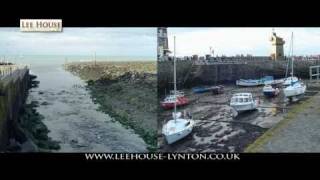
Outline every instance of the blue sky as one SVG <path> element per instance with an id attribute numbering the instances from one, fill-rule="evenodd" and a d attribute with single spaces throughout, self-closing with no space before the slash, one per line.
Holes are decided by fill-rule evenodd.
<path id="1" fill-rule="evenodd" d="M 168 28 L 169 42 L 169 48 L 173 51 L 173 36 L 176 36 L 176 52 L 177 56 L 181 56 L 197 54 L 202 55 L 208 54 L 210 50 L 210 46 L 215 50 L 215 54 L 222 55 L 222 54 L 230 56 L 240 54 L 248 54 L 260 56 L 269 56 L 271 52 L 271 43 L 269 40 L 273 29 L 271 28 Z M 311 55 L 320 54 L 320 28 L 274 28 L 275 32 L 286 41 L 284 48 L 287 55 L 290 42 L 291 32 L 294 32 L 294 55 Z"/>
<path id="2" fill-rule="evenodd" d="M 156 28 L 64 28 L 62 33 L 41 33 L 37 32 L 33 33 L 27 32 L 20 32 L 20 28 L 0 28 L 0 55 L 87 55 L 91 56 L 95 51 L 98 57 L 99 55 L 106 56 L 131 56 L 156 57 Z"/>

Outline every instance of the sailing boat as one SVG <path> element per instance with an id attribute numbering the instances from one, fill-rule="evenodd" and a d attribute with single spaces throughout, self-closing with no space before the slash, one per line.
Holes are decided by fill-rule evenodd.
<path id="1" fill-rule="evenodd" d="M 291 97 L 301 95 L 305 93 L 306 89 L 306 85 L 302 82 L 298 80 L 298 78 L 294 77 L 293 74 L 293 64 L 294 60 L 293 53 L 293 34 L 292 32 L 291 43 L 291 76 L 291 84 L 284 89 L 284 93 L 285 97 Z M 292 81 L 296 79 L 295 78 L 297 79 L 296 81 Z"/>
<path id="2" fill-rule="evenodd" d="M 289 58 L 286 69 L 286 74 L 284 79 L 282 80 L 284 80 L 283 85 L 286 87 L 292 84 L 293 83 L 294 83 L 298 82 L 298 78 L 292 75 L 288 77 L 288 73 L 290 62 L 290 58 Z M 289 53 L 288 52 L 289 56 L 291 52 L 292 53 L 291 51 L 293 51 L 293 40 L 291 37 L 291 44 L 290 42 Z M 291 57 L 291 66 L 293 66 L 293 62 L 292 59 L 293 57 Z M 292 70 L 291 74 L 293 72 Z M 292 56 L 293 56 L 293 54 L 291 55 Z M 293 37 L 293 34 L 292 35 Z"/>
<path id="3" fill-rule="evenodd" d="M 189 116 L 188 119 L 184 119 L 187 117 L 181 117 L 181 112 L 177 113 L 176 109 L 177 105 L 177 101 L 174 101 L 174 106 L 173 119 L 165 123 L 162 129 L 162 133 L 165 137 L 166 140 L 168 144 L 171 144 L 185 137 L 191 133 L 194 125 L 195 123 Z M 175 36 L 174 39 L 174 96 L 177 97 L 176 82 L 176 68 L 175 43 Z"/>

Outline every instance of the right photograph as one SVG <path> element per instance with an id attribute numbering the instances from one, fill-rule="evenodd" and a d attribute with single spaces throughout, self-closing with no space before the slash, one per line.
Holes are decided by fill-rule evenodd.
<path id="1" fill-rule="evenodd" d="M 159 105 L 158 122 L 158 146 L 160 152 L 282 152 L 320 152 L 320 95 L 320 28 L 274 28 L 270 27 L 260 28 L 176 28 L 158 27 L 157 31 L 158 45 L 157 55 L 158 61 L 158 101 Z"/>

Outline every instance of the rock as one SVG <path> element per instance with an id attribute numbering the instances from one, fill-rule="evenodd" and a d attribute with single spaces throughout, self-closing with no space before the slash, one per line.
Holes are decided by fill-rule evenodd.
<path id="1" fill-rule="evenodd" d="M 45 101 L 46 102 L 43 102 L 40 104 L 45 106 L 50 104 L 49 103 Z"/>
<path id="2" fill-rule="evenodd" d="M 21 152 L 38 152 L 39 150 L 37 146 L 30 140 L 29 139 L 21 145 Z"/>
<path id="3" fill-rule="evenodd" d="M 73 139 L 72 138 L 71 143 L 75 144 L 79 142 L 77 141 L 79 140 Z"/>

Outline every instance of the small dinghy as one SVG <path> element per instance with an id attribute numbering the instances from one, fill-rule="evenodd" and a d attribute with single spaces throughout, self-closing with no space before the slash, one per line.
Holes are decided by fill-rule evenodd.
<path id="1" fill-rule="evenodd" d="M 164 135 L 166 140 L 168 144 L 171 144 L 185 137 L 191 133 L 193 129 L 195 122 L 193 121 L 191 116 L 186 117 L 186 115 L 182 119 L 181 114 L 182 113 L 177 113 L 176 109 L 178 101 L 174 101 L 173 104 L 174 109 L 173 118 L 165 123 L 163 126 L 162 130 L 162 134 Z M 186 97 L 182 96 L 184 97 L 177 97 L 176 78 L 176 58 L 174 54 L 174 96 L 175 99 L 184 98 Z M 175 54 L 175 36 L 174 38 L 174 52 Z"/>
<path id="2" fill-rule="evenodd" d="M 263 87 L 263 94 L 268 97 L 272 97 L 277 96 L 280 92 L 279 88 L 275 88 L 270 84 L 266 85 Z"/>
<path id="3" fill-rule="evenodd" d="M 258 101 L 254 99 L 251 93 L 237 93 L 233 95 L 231 99 L 230 106 L 236 110 L 237 112 L 241 112 L 246 111 L 253 110 L 257 109 L 258 105 Z"/>

